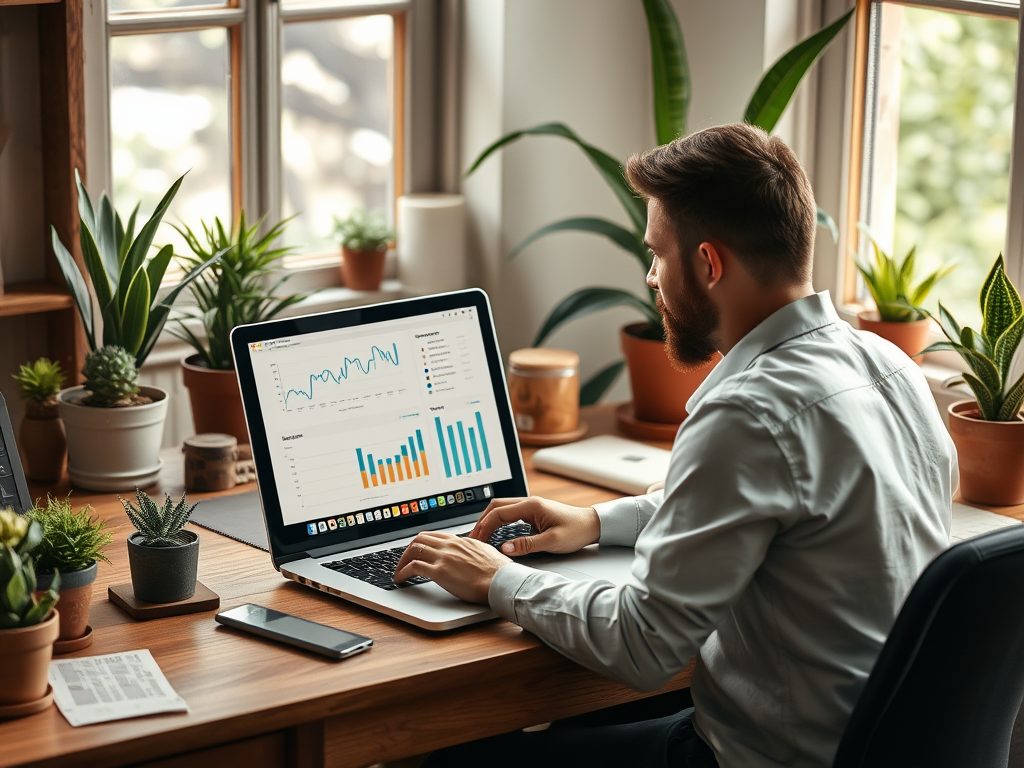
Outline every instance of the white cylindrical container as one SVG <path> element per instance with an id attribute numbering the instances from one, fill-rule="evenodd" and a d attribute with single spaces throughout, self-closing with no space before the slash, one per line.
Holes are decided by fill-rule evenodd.
<path id="1" fill-rule="evenodd" d="M 416 293 L 435 293 L 456 290 L 466 287 L 465 200 L 463 196 L 452 194 L 414 194 L 398 197 L 397 236 L 398 276 L 404 287 Z"/>

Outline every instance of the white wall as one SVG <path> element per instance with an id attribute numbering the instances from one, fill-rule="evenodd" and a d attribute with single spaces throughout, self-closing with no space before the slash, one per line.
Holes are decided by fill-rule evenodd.
<path id="1" fill-rule="evenodd" d="M 620 159 L 654 146 L 649 44 L 644 14 L 640 0 L 465 0 L 463 34 L 462 152 L 464 169 L 487 144 L 508 131 L 554 121 L 565 122 L 587 140 Z M 573 215 L 600 215 L 626 225 L 624 212 L 579 149 L 558 138 L 528 137 L 489 160 L 486 166 L 462 184 L 470 207 L 473 278 L 491 294 L 503 353 L 529 345 L 551 307 L 572 291 L 585 286 L 612 286 L 642 291 L 644 275 L 636 261 L 603 239 L 584 234 L 557 234 L 537 242 L 509 264 L 504 257 L 525 236 L 542 225 Z M 779 33 L 766 34 L 766 9 L 772 10 L 776 31 L 780 15 L 797 12 L 798 2 L 773 0 L 674 0 L 687 46 L 694 87 L 689 124 L 690 129 L 737 121 L 769 58 L 777 57 Z M 629 310 L 613 310 L 576 321 L 555 334 L 547 344 L 572 349 L 581 354 L 583 379 L 619 357 L 618 328 L 639 317 Z M 610 396 L 618 400 L 629 396 L 624 376 Z"/>

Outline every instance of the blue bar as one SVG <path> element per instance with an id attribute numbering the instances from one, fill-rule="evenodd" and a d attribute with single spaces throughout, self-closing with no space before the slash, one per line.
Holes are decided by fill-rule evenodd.
<path id="1" fill-rule="evenodd" d="M 481 471 L 480 459 L 474 428 L 470 426 L 469 431 L 469 437 L 472 447 L 476 470 L 477 472 Z"/>
<path id="2" fill-rule="evenodd" d="M 448 437 L 457 475 L 461 475 L 462 473 L 457 450 L 453 429 L 452 425 L 447 425 L 447 431 Z"/>
<path id="3" fill-rule="evenodd" d="M 409 456 L 408 450 L 407 452 L 407 447 L 403 444 L 401 448 L 401 454 L 404 458 Z"/>
<path id="4" fill-rule="evenodd" d="M 445 471 L 448 478 L 452 477 L 446 446 L 441 424 L 439 417 L 435 417 L 435 424 L 442 456 Z"/>
<path id="5" fill-rule="evenodd" d="M 363 454 L 361 448 L 356 449 L 360 471 L 365 471 L 366 468 L 364 462 Z"/>
<path id="6" fill-rule="evenodd" d="M 416 431 L 417 443 L 419 451 L 425 452 L 425 449 L 422 435 L 420 430 L 418 428 Z"/>
<path id="7" fill-rule="evenodd" d="M 491 469 L 491 463 L 485 432 L 483 427 L 481 414 L 478 410 L 475 414 L 477 426 L 479 430 L 479 434 L 484 455 L 485 464 L 487 469 Z"/>
<path id="8" fill-rule="evenodd" d="M 375 464 L 371 453 L 367 455 L 367 460 L 369 467 L 369 471 L 371 475 L 376 475 L 376 471 Z"/>
<path id="9" fill-rule="evenodd" d="M 469 456 L 465 434 L 462 422 L 458 421 L 457 423 L 460 440 L 464 458 L 465 460 L 465 465 L 467 473 L 472 472 Z"/>

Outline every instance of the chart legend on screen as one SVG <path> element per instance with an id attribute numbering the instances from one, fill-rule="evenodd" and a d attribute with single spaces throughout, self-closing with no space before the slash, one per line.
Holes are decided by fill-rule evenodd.
<path id="1" fill-rule="evenodd" d="M 465 427 L 462 421 L 458 420 L 453 424 L 443 425 L 439 417 L 435 417 L 435 425 L 445 471 L 447 477 L 459 476 L 492 468 L 491 459 L 481 414 L 478 410 L 474 415 L 476 425 Z"/>
<path id="2" fill-rule="evenodd" d="M 408 437 L 407 442 L 402 444 L 398 453 L 386 457 L 376 456 L 369 452 L 365 452 L 360 448 L 356 449 L 362 485 L 366 489 L 430 476 L 430 472 L 421 430 L 417 429 L 415 433 L 415 442 L 413 436 Z"/>

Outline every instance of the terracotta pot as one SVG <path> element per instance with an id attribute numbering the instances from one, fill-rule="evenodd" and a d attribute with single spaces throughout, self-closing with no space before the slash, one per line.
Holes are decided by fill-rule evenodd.
<path id="1" fill-rule="evenodd" d="M 237 377 L 234 370 L 213 370 L 200 364 L 201 358 L 198 354 L 182 360 L 183 382 L 188 389 L 196 434 L 217 433 L 229 434 L 235 437 L 239 444 L 249 444 L 250 440 L 247 429 Z"/>
<path id="2" fill-rule="evenodd" d="M 383 280 L 386 251 L 356 251 L 346 247 L 342 247 L 342 261 L 341 265 L 342 279 L 345 286 L 353 290 L 368 291 L 375 291 L 379 289 Z"/>
<path id="3" fill-rule="evenodd" d="M 892 343 L 906 354 L 914 359 L 920 365 L 923 360 L 919 357 L 914 357 L 927 347 L 932 326 L 932 321 L 928 318 L 916 321 L 906 322 L 889 322 L 881 321 L 877 312 L 862 312 L 857 315 L 860 329 L 871 332 Z"/>
<path id="4" fill-rule="evenodd" d="M 674 368 L 667 355 L 664 342 L 643 338 L 642 334 L 648 327 L 646 323 L 637 323 L 623 327 L 620 336 L 622 349 L 626 359 L 632 388 L 635 418 L 641 421 L 668 424 L 680 424 L 687 415 L 685 407 L 688 400 L 721 358 L 717 356 L 713 361 L 699 368 L 684 372 Z"/>
<path id="5" fill-rule="evenodd" d="M 60 600 L 59 641 L 80 639 L 85 634 L 89 619 L 94 584 L 98 570 L 98 564 L 94 562 L 89 567 L 77 571 L 61 572 L 59 590 Z M 48 590 L 53 578 L 52 574 L 40 573 L 37 577 L 37 592 Z"/>
<path id="6" fill-rule="evenodd" d="M 57 482 L 63 475 L 67 458 L 67 444 L 64 426 L 61 420 L 57 403 L 41 404 L 28 401 L 26 405 L 25 415 L 19 429 L 19 446 L 26 475 L 29 479 L 45 483 Z"/>
<path id="7" fill-rule="evenodd" d="M 998 422 L 981 420 L 976 401 L 966 400 L 953 403 L 948 409 L 950 434 L 957 449 L 960 478 L 960 494 L 965 500 L 983 505 L 1000 506 L 1024 504 L 1024 421 Z"/>
<path id="8" fill-rule="evenodd" d="M 52 657 L 53 643 L 57 640 L 59 624 L 58 612 L 54 610 L 48 619 L 36 625 L 12 629 L 0 629 L 0 657 L 3 661 L 3 672 L 0 676 L 0 706 L 25 704 L 39 700 L 46 694 L 48 685 L 48 669 Z"/>

